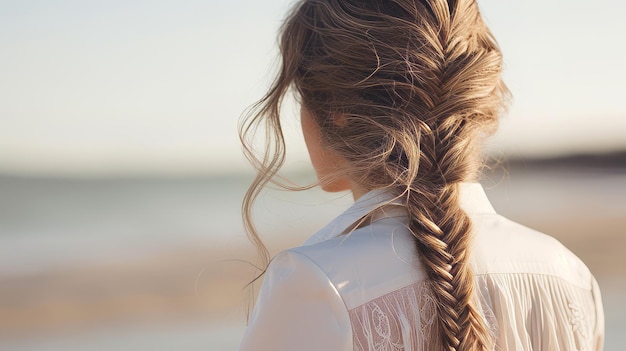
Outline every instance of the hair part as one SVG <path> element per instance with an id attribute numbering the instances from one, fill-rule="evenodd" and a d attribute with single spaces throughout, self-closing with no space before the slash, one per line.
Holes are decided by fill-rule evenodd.
<path id="1" fill-rule="evenodd" d="M 374 0 L 365 2 L 356 0 L 303 0 L 295 6 L 281 29 L 280 46 L 282 61 L 280 72 L 267 94 L 253 107 L 241 129 L 242 141 L 258 126 L 265 125 L 268 142 L 262 156 L 256 156 L 249 146 L 244 147 L 245 153 L 259 171 L 244 200 L 243 208 L 244 222 L 251 240 L 258 247 L 264 263 L 270 258 L 254 228 L 250 216 L 252 205 L 261 188 L 269 182 L 283 163 L 285 150 L 279 114 L 283 98 L 292 86 L 320 128 L 324 144 L 350 163 L 343 175 L 367 189 L 386 188 L 405 200 L 410 218 L 409 228 L 414 235 L 417 253 L 428 274 L 437 304 L 439 340 L 444 350 L 488 350 L 493 344 L 488 329 L 475 303 L 473 274 L 468 260 L 471 241 L 471 221 L 459 204 L 459 183 L 475 179 L 481 166 L 480 147 L 482 140 L 497 128 L 498 118 L 505 108 L 508 92 L 501 79 L 502 57 L 496 41 L 484 23 L 474 0 Z M 336 116 L 341 116 L 342 123 L 336 123 Z"/>

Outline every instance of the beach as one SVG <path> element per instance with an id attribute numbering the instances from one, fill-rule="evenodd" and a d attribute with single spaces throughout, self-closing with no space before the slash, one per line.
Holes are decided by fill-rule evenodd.
<path id="1" fill-rule="evenodd" d="M 178 346 L 190 350 L 234 350 L 245 327 L 246 307 L 251 300 L 251 290 L 245 288 L 255 275 L 256 253 L 245 237 L 239 218 L 239 204 L 250 177 L 243 175 L 181 178 L 127 179 L 61 179 L 0 176 L 0 210 L 0 350 L 131 350 L 149 347 L 154 350 L 170 350 Z M 626 349 L 626 338 L 619 332 L 626 327 L 626 304 L 621 300 L 626 294 L 626 256 L 621 252 L 626 240 L 626 167 L 583 164 L 556 165 L 524 162 L 507 165 L 485 173 L 482 182 L 495 208 L 502 214 L 529 227 L 548 233 L 563 243 L 587 264 L 600 283 L 606 312 L 607 338 L 605 350 Z M 346 194 L 325 194 L 318 190 L 294 193 L 272 190 L 262 194 L 255 213 L 260 230 L 272 253 L 297 245 L 352 203 Z M 311 180 L 311 174 L 294 176 L 301 181 Z"/>

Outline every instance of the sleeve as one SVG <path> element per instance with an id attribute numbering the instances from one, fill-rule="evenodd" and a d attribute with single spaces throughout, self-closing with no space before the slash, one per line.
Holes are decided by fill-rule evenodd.
<path id="1" fill-rule="evenodd" d="M 352 332 L 349 316 L 342 299 L 332 283 L 323 271 L 311 260 L 303 254 L 289 250 L 278 254 L 272 261 L 269 266 L 247 329 L 239 349 L 241 351 L 247 351 L 320 350 L 352 350 Z"/>
<path id="2" fill-rule="evenodd" d="M 594 332 L 594 344 L 595 350 L 599 351 L 603 350 L 605 334 L 605 328 L 604 313 L 602 301 L 599 287 L 596 280 L 592 277 L 592 291 L 595 304 L 596 312 L 596 320 Z"/>

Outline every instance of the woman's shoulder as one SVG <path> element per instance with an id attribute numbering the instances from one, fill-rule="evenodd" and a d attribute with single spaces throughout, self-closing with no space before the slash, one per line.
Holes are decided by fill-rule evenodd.
<path id="1" fill-rule="evenodd" d="M 539 274 L 557 277 L 584 288 L 589 288 L 593 278 L 588 268 L 580 259 L 558 240 L 549 235 L 530 228 L 499 215 L 483 216 L 473 219 L 474 225 L 474 232 L 472 254 L 475 274 Z"/>
<path id="2" fill-rule="evenodd" d="M 358 306 L 376 297 L 426 279 L 426 275 L 415 254 L 415 246 L 411 234 L 402 222 L 391 218 L 387 218 L 375 222 L 365 227 L 354 230 L 347 234 L 311 245 L 297 247 L 287 250 L 282 254 L 300 256 L 310 264 L 317 266 L 329 279 L 342 297 L 348 309 Z"/>

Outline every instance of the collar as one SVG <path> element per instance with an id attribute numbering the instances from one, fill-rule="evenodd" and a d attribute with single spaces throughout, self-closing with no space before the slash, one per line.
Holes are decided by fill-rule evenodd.
<path id="1" fill-rule="evenodd" d="M 401 200 L 397 198 L 385 189 L 374 189 L 363 195 L 351 206 L 345 211 L 305 241 L 302 245 L 312 245 L 338 236 L 344 234 L 350 229 L 356 226 L 369 214 L 375 210 L 380 208 L 383 210 L 378 212 L 373 221 L 384 218 L 400 216 L 406 217 L 406 212 L 403 207 Z M 479 183 L 460 183 L 460 207 L 469 214 L 495 214 L 495 210 L 490 203 L 482 187 Z"/>

